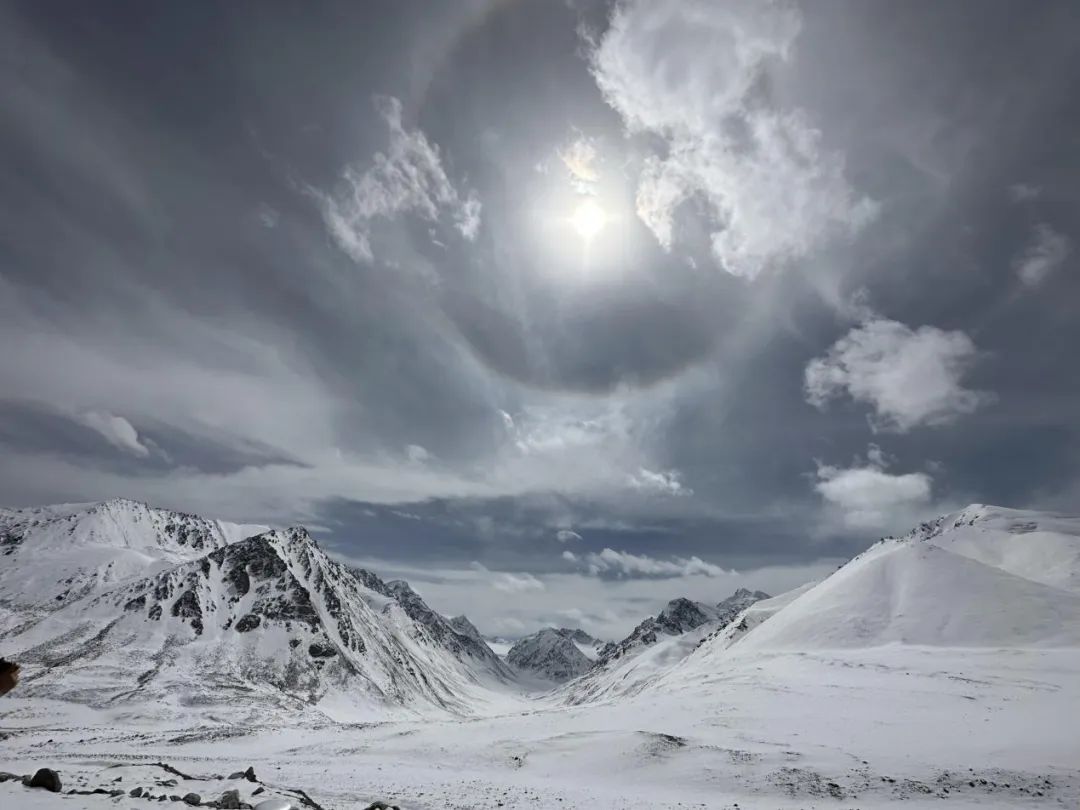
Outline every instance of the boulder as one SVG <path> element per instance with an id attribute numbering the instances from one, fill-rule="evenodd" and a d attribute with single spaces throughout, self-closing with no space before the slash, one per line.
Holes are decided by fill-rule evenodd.
<path id="1" fill-rule="evenodd" d="M 184 795 L 182 801 L 187 804 L 191 806 L 199 806 L 201 803 L 201 798 L 198 794 L 194 793 L 189 793 Z"/>
<path id="2" fill-rule="evenodd" d="M 48 768 L 40 768 L 28 782 L 29 787 L 42 788 L 52 792 L 57 793 L 61 791 L 61 781 L 59 776 L 56 771 Z"/>
<path id="3" fill-rule="evenodd" d="M 279 798 L 273 798 L 262 801 L 255 805 L 254 810 L 298 810 L 297 806 L 287 800 Z"/>
<path id="4" fill-rule="evenodd" d="M 129 796 L 132 798 L 139 798 L 143 796 L 143 787 L 134 787 L 129 792 Z"/>
<path id="5" fill-rule="evenodd" d="M 224 792 L 218 802 L 218 807 L 224 810 L 240 810 L 241 804 L 239 790 L 233 789 Z"/>

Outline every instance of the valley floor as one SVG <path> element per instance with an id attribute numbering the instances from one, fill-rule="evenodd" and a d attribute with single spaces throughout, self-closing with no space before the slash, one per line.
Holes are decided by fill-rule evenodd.
<path id="1" fill-rule="evenodd" d="M 270 716 L 256 725 L 228 722 L 218 713 L 205 711 L 197 728 L 155 723 L 152 706 L 137 716 L 119 709 L 108 716 L 72 705 L 6 698 L 0 702 L 0 771 L 23 773 L 54 766 L 69 787 L 129 787 L 161 781 L 162 772 L 150 764 L 162 761 L 191 776 L 230 773 L 251 765 L 268 786 L 262 796 L 289 795 L 286 786 L 301 787 L 323 808 L 363 808 L 377 798 L 408 808 L 808 808 L 943 807 L 1077 807 L 1080 803 L 1080 650 L 966 650 L 896 646 L 842 652 L 776 653 L 730 656 L 712 672 L 671 673 L 640 693 L 602 704 L 562 708 L 550 697 L 508 700 L 499 714 L 468 720 L 419 720 L 352 725 Z M 9 782 L 0 785 L 0 808 L 176 807 L 126 797 L 54 795 Z M 247 798 L 253 785 L 222 780 L 178 780 L 177 794 L 193 790 L 207 800 L 234 786 Z"/>

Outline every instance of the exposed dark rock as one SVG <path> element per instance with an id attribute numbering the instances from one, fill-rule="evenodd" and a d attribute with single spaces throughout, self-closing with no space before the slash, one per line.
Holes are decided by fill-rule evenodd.
<path id="1" fill-rule="evenodd" d="M 201 635 L 203 628 L 202 615 L 202 609 L 197 594 L 192 590 L 186 590 L 174 602 L 171 612 L 174 617 L 188 618 L 197 635 Z"/>
<path id="2" fill-rule="evenodd" d="M 313 658 L 328 658 L 338 655 L 337 649 L 330 644 L 321 642 L 313 642 L 309 647 L 309 655 Z"/>
<path id="3" fill-rule="evenodd" d="M 129 600 L 124 606 L 125 611 L 134 611 L 143 609 L 146 604 L 146 596 L 144 594 Z"/>
<path id="4" fill-rule="evenodd" d="M 138 798 L 142 797 L 143 793 L 143 787 L 135 787 L 129 791 L 129 796 L 133 798 Z"/>
<path id="5" fill-rule="evenodd" d="M 193 793 L 189 793 L 184 795 L 182 799 L 183 802 L 191 806 L 199 806 L 201 803 L 201 798 L 199 794 Z"/>
<path id="6" fill-rule="evenodd" d="M 57 772 L 48 768 L 40 768 L 33 776 L 28 783 L 30 787 L 41 788 L 56 793 L 61 792 L 61 781 Z"/>
<path id="7" fill-rule="evenodd" d="M 241 807 L 241 803 L 238 789 L 232 789 L 224 792 L 217 803 L 218 807 L 222 810 L 239 810 Z"/>
<path id="8" fill-rule="evenodd" d="M 242 633 L 251 631 L 259 627 L 261 623 L 261 618 L 257 615 L 249 613 L 240 618 L 236 623 L 235 630 Z"/>

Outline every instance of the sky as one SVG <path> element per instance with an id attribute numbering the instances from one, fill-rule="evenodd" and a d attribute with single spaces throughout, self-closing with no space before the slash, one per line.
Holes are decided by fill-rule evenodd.
<path id="1" fill-rule="evenodd" d="M 440 612 L 468 614 L 485 633 L 515 636 L 554 622 L 615 639 L 677 595 L 716 602 L 743 585 L 776 593 L 824 575 L 875 540 L 970 503 L 1080 512 L 1080 12 L 1072 0 L 728 2 L 724 0 L 475 0 L 281 3 L 105 2 L 86 5 L 0 2 L 0 503 L 18 506 L 127 497 L 207 516 L 280 525 L 303 523 L 331 553 L 408 581 Z"/>

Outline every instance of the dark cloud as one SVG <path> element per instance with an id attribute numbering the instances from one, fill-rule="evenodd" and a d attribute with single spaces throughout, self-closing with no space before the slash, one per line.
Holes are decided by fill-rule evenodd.
<path id="1" fill-rule="evenodd" d="M 495 584 L 527 583 L 519 624 L 562 616 L 539 600 L 561 598 L 599 628 L 623 626 L 666 587 L 653 581 L 621 589 L 561 555 L 607 555 L 622 570 L 672 572 L 671 561 L 698 558 L 717 569 L 770 570 L 777 586 L 827 566 L 908 521 L 970 501 L 1077 509 L 1080 301 L 1077 127 L 1080 11 L 1066 0 L 1021 7 L 1013 2 L 699 4 L 709 25 L 685 26 L 684 3 L 475 3 L 313 3 L 301 10 L 263 4 L 4 3 L 0 17 L 0 493 L 12 504 L 126 495 L 237 519 L 311 522 L 336 552 L 428 574 L 430 586 L 457 604 L 477 582 L 505 602 Z M 584 194 L 603 205 L 609 220 L 587 245 L 572 223 Z M 807 402 L 806 369 L 818 357 L 832 375 Z M 576 142 L 590 145 L 588 179 L 564 160 Z M 947 342 L 964 373 L 951 376 L 930 355 Z M 889 351 L 863 337 L 869 324 L 891 324 Z M 690 577 L 687 587 L 708 595 L 719 585 Z"/>

